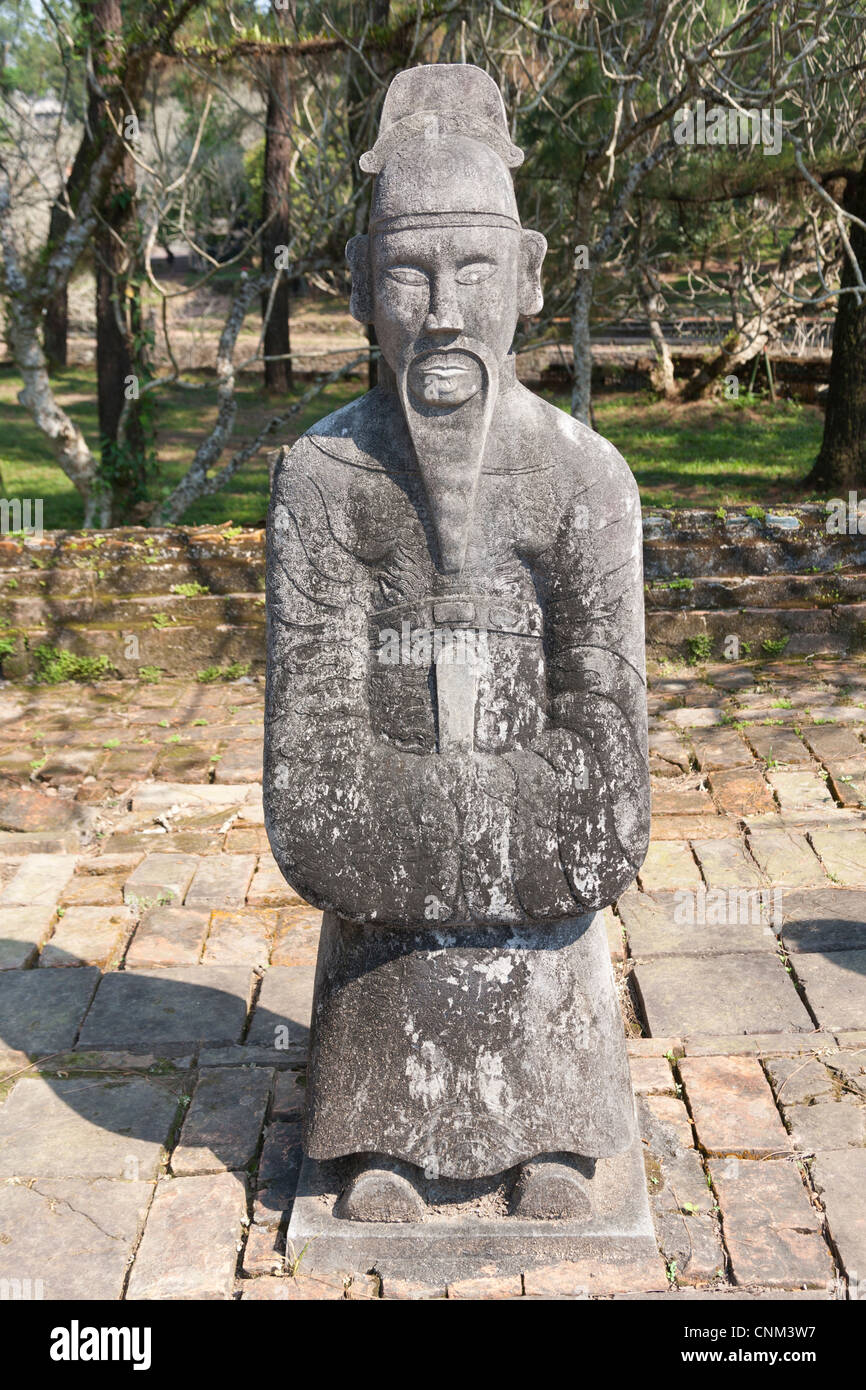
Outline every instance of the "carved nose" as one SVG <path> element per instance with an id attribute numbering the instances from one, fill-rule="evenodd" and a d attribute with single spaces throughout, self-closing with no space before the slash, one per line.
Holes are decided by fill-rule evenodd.
<path id="1" fill-rule="evenodd" d="M 426 332 L 432 334 L 452 334 L 459 333 L 463 328 L 463 321 L 455 300 L 451 299 L 446 300 L 438 296 L 431 304 L 424 327 Z"/>

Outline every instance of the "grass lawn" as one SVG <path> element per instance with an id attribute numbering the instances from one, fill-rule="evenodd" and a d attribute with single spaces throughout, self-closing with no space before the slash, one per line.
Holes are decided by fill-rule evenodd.
<path id="1" fill-rule="evenodd" d="M 818 407 L 784 400 L 774 404 L 754 397 L 733 401 L 712 401 L 673 406 L 641 394 L 602 396 L 594 402 L 597 429 L 619 448 L 637 477 L 643 504 L 670 507 L 804 502 L 817 496 L 802 486 L 818 452 L 823 432 L 823 411 Z M 557 403 L 566 408 L 568 402 L 560 398 Z"/>
<path id="2" fill-rule="evenodd" d="M 791 402 L 736 401 L 670 406 L 641 394 L 601 396 L 595 401 L 596 425 L 625 456 L 636 475 L 644 504 L 663 506 L 709 506 L 809 500 L 800 483 L 817 453 L 823 429 L 820 409 Z M 82 523 L 82 507 L 77 493 L 56 465 L 39 431 L 17 399 L 21 381 L 10 367 L 0 368 L 0 465 L 3 497 L 43 498 L 46 529 L 75 528 Z M 264 451 L 241 468 L 227 489 L 193 504 L 182 520 L 188 524 L 230 521 L 249 525 L 262 523 L 267 506 L 267 452 L 281 442 L 290 442 L 317 419 L 360 393 L 357 383 L 331 386 L 277 433 Z M 166 493 L 179 480 L 216 413 L 216 387 L 211 379 L 198 392 L 171 388 L 160 396 L 157 447 L 162 469 L 160 489 Z M 95 381 L 91 370 L 73 367 L 57 376 L 57 397 L 94 447 L 96 442 Z M 268 418 L 285 408 L 285 403 L 266 399 L 253 378 L 240 385 L 233 448 L 245 445 Z M 565 396 L 550 396 L 560 407 L 567 408 Z"/>

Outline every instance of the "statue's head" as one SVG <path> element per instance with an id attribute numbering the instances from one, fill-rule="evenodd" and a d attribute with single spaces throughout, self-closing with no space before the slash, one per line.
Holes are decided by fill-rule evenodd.
<path id="1" fill-rule="evenodd" d="M 495 81 L 474 66 L 438 64 L 409 69 L 394 78 L 385 99 L 376 145 L 361 158 L 361 168 L 376 175 L 369 234 L 353 238 L 346 247 L 353 278 L 351 313 L 362 323 L 373 322 L 383 358 L 392 374 L 424 483 L 438 545 L 437 564 L 442 574 L 460 577 L 466 562 L 475 499 L 490 423 L 499 393 L 502 365 L 510 350 L 518 317 L 541 311 L 540 267 L 547 247 L 543 235 L 520 226 L 510 171 L 523 157 L 510 140 L 503 101 Z"/>
<path id="2" fill-rule="evenodd" d="M 495 370 L 509 352 L 519 315 L 537 314 L 542 306 L 540 267 L 547 246 L 541 234 L 520 227 L 510 170 L 522 161 L 522 154 L 510 141 L 502 98 L 494 80 L 474 66 L 441 64 L 410 69 L 396 76 L 386 95 L 376 147 L 361 158 L 361 168 L 376 175 L 369 235 L 353 238 L 346 250 L 353 274 L 352 314 L 361 322 L 373 322 L 383 357 L 417 403 L 454 407 L 479 390 L 483 359 Z"/>

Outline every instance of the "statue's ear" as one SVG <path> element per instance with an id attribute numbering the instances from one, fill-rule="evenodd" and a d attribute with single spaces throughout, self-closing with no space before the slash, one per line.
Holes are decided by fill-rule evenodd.
<path id="1" fill-rule="evenodd" d="M 543 306 L 543 294 L 541 284 L 541 266 L 547 250 L 547 241 L 541 233 L 531 230 L 521 230 L 521 248 L 518 287 L 518 311 L 520 315 L 527 316 L 538 314 Z"/>
<path id="2" fill-rule="evenodd" d="M 356 235 L 349 240 L 345 250 L 346 258 L 351 270 L 352 284 L 350 303 L 350 313 L 355 320 L 362 324 L 372 323 L 373 309 L 370 259 L 369 254 L 369 237 L 365 235 Z"/>

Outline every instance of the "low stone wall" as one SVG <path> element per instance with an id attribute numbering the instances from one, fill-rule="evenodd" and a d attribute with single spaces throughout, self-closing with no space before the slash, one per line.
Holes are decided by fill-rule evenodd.
<path id="1" fill-rule="evenodd" d="M 122 677 L 137 677 L 143 668 L 151 674 L 194 675 L 209 668 L 247 668 L 253 673 L 264 669 L 264 533 L 260 530 L 203 527 L 162 529 L 124 528 L 98 533 L 46 532 L 43 537 L 0 541 L 0 617 L 4 675 L 18 678 L 46 665 L 45 647 L 63 649 L 81 657 L 102 658 Z"/>
<path id="2" fill-rule="evenodd" d="M 103 671 L 130 678 L 208 674 L 214 680 L 223 672 L 260 674 L 264 665 L 264 531 L 231 527 L 161 529 L 125 528 L 99 533 L 61 532 L 0 540 L 0 644 L 4 676 L 55 675 L 73 667 L 57 665 L 57 651 L 101 663 Z M 789 654 L 842 653 L 859 648 L 866 630 L 866 536 L 828 534 L 823 506 L 788 507 L 777 513 L 644 509 L 644 548 L 648 646 L 657 656 L 724 655 L 725 641 L 734 636 L 747 656 L 782 648 Z"/>
<path id="3" fill-rule="evenodd" d="M 714 656 L 737 654 L 724 651 L 728 637 L 740 642 L 740 655 L 771 655 L 782 648 L 790 655 L 845 654 L 862 646 L 866 621 L 866 535 L 837 534 L 828 530 L 826 508 L 818 503 L 765 512 L 758 507 L 730 511 L 644 509 L 644 546 L 648 645 L 657 655 L 692 655 L 710 642 Z"/>

